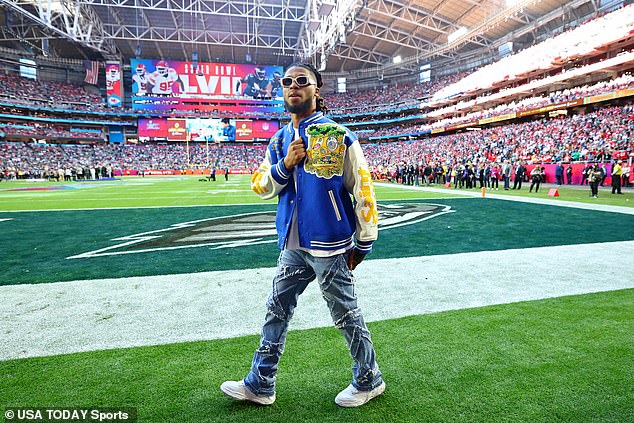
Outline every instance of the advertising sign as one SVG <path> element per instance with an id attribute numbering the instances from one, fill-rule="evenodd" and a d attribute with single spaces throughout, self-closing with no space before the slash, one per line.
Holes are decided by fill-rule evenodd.
<path id="1" fill-rule="evenodd" d="M 236 120 L 236 140 L 241 141 L 249 141 L 253 140 L 253 129 L 251 120 Z"/>
<path id="2" fill-rule="evenodd" d="M 138 121 L 138 136 L 141 137 L 153 139 L 167 139 L 167 128 L 168 126 L 167 119 L 157 118 L 148 119 L 146 118 L 140 118 Z"/>
<path id="3" fill-rule="evenodd" d="M 167 119 L 167 139 L 170 141 L 187 141 L 187 127 L 185 119 Z"/>

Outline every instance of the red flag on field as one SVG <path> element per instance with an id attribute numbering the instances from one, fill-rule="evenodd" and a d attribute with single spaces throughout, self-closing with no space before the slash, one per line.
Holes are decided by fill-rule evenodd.
<path id="1" fill-rule="evenodd" d="M 84 80 L 86 83 L 96 85 L 98 82 L 99 61 L 84 61 L 85 71 L 86 69 L 86 75 Z"/>

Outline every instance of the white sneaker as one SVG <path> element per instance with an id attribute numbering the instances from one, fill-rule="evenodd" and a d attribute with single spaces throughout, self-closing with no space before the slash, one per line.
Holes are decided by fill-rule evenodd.
<path id="1" fill-rule="evenodd" d="M 220 390 L 228 396 L 234 399 L 242 401 L 249 401 L 263 405 L 269 405 L 274 403 L 276 398 L 275 394 L 267 396 L 261 395 L 257 395 L 244 385 L 244 381 L 226 381 L 221 384 Z"/>
<path id="2" fill-rule="evenodd" d="M 336 404 L 343 407 L 357 407 L 362 405 L 374 398 L 380 395 L 384 392 L 386 385 L 384 381 L 378 386 L 370 391 L 360 391 L 351 384 L 337 395 L 335 399 Z"/>

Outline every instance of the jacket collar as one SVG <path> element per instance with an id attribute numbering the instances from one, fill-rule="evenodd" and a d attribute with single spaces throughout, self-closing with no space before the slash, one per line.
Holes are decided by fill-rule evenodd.
<path id="1" fill-rule="evenodd" d="M 299 127 L 305 126 L 309 124 L 322 118 L 324 117 L 323 112 L 316 112 L 311 115 L 305 118 L 299 122 Z M 294 131 L 294 129 L 292 125 L 292 121 L 288 123 L 287 127 L 288 131 Z"/>

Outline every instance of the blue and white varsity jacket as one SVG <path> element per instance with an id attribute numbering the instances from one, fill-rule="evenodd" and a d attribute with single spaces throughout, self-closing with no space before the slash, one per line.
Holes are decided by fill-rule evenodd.
<path id="1" fill-rule="evenodd" d="M 263 161 L 252 177 L 251 188 L 263 199 L 271 199 L 278 195 L 276 222 L 279 249 L 285 248 L 294 211 L 297 207 L 297 222 L 300 248 L 330 251 L 347 247 L 354 238 L 357 249 L 364 253 L 369 253 L 378 234 L 378 215 L 374 189 L 370 173 L 360 145 L 355 134 L 346 128 L 323 116 L 320 111 L 299 122 L 299 133 L 306 146 L 307 157 L 296 166 L 296 172 L 285 168 L 283 160 L 287 153 L 289 144 L 296 138 L 292 122 L 280 129 L 270 141 Z"/>

